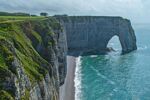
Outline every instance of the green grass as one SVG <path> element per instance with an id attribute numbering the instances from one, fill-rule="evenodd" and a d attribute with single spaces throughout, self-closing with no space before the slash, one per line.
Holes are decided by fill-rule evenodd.
<path id="1" fill-rule="evenodd" d="M 0 90 L 0 100 L 14 100 L 10 94 L 6 91 L 2 90 Z"/>
<path id="2" fill-rule="evenodd" d="M 41 16 L 0 16 L 0 23 L 4 23 L 17 22 L 29 20 L 43 20 L 48 18 Z"/>
<path id="3" fill-rule="evenodd" d="M 25 91 L 25 95 L 21 97 L 21 100 L 29 100 L 30 94 L 29 90 L 26 89 Z"/>
<path id="4" fill-rule="evenodd" d="M 1 67 L 5 68 L 6 66 L 6 64 L 3 56 L 1 52 L 0 53 L 0 67 Z"/>
<path id="5" fill-rule="evenodd" d="M 37 32 L 33 31 L 32 30 L 32 35 L 39 41 L 37 42 L 42 42 L 42 38 L 41 37 Z"/>
<path id="6" fill-rule="evenodd" d="M 14 26 L 12 27 L 16 30 L 14 32 L 10 32 L 12 33 L 11 35 L 13 36 L 13 40 L 16 44 L 15 45 L 17 56 L 23 65 L 24 68 L 27 74 L 32 82 L 33 84 L 34 82 L 34 81 L 38 80 L 42 80 L 42 79 L 47 72 L 42 67 L 39 62 L 45 63 L 44 61 L 36 51 L 33 47 L 32 44 L 32 42 L 28 39 L 19 26 L 12 25 Z M 43 41 L 41 40 L 41 36 L 37 33 L 32 30 L 31 34 L 37 38 L 38 38 L 39 41 Z M 35 60 L 35 58 L 41 59 L 41 61 Z"/>
<path id="7" fill-rule="evenodd" d="M 17 54 L 19 59 L 22 63 L 27 75 L 29 76 L 30 80 L 32 83 L 36 82 L 36 80 L 40 80 L 39 81 L 43 79 L 45 73 L 46 74 L 47 73 L 45 69 L 43 68 L 36 62 L 30 57 L 25 56 L 25 55 L 18 51 L 17 50 Z"/>

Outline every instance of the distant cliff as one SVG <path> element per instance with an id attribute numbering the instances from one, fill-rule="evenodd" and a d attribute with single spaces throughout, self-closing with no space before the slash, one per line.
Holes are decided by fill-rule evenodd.
<path id="1" fill-rule="evenodd" d="M 117 35 L 119 38 L 122 48 L 122 54 L 127 53 L 137 49 L 136 43 L 136 39 L 134 31 L 129 20 L 125 19 L 121 17 L 117 17 L 99 16 L 55 16 L 62 24 L 67 35 L 68 50 L 68 54 L 71 55 L 75 56 L 84 55 L 89 55 L 94 54 L 92 55 L 102 54 L 106 54 L 108 50 L 107 45 L 109 41 L 113 36 Z"/>
<path id="2" fill-rule="evenodd" d="M 59 98 L 59 86 L 64 83 L 64 81 L 66 73 L 66 54 L 67 48 L 66 41 L 66 37 L 64 33 L 62 28 L 59 23 L 55 18 L 49 17 L 51 18 L 42 18 L 30 20 L 15 20 L 5 21 L 0 23 L 0 100 L 15 100 L 13 99 L 20 100 L 58 100 Z"/>

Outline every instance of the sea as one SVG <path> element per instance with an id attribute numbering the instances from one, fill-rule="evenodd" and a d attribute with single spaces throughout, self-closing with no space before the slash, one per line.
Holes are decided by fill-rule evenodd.
<path id="1" fill-rule="evenodd" d="M 121 55 L 121 46 L 119 40 L 117 36 L 114 36 L 109 42 L 107 47 L 111 47 L 116 50 L 113 52 L 111 52 L 106 55 L 101 55 L 81 56 L 77 58 L 76 59 L 76 63 L 75 80 L 74 78 L 75 84 L 75 100 L 150 100 L 150 24 L 135 24 L 133 26 L 137 40 L 137 50 L 125 55 Z"/>

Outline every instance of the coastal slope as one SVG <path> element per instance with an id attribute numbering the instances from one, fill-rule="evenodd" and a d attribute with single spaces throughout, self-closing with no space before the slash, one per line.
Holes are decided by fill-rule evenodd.
<path id="1" fill-rule="evenodd" d="M 49 18 L 41 17 L 34 18 L 28 17 L 3 17 L 2 19 L 1 17 L 0 28 L 0 100 L 30 100 L 58 100 L 59 98 L 59 86 L 64 83 L 65 76 L 66 72 L 66 42 L 64 33 L 62 28 L 58 21 L 54 18 L 50 17 Z"/>

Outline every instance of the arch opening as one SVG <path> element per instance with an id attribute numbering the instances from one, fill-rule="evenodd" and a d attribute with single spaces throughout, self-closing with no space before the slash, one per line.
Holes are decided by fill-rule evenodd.
<path id="1" fill-rule="evenodd" d="M 111 51 L 120 52 L 122 51 L 122 48 L 121 43 L 118 36 L 116 35 L 114 36 L 109 40 L 107 44 L 107 48 L 110 48 Z"/>

